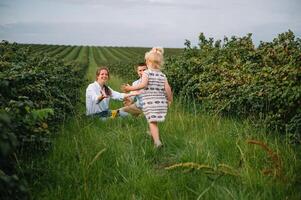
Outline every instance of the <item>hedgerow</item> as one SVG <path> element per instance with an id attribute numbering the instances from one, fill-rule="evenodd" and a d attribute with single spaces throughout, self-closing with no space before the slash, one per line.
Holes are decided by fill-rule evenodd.
<path id="1" fill-rule="evenodd" d="M 186 46 L 184 52 L 180 56 L 166 59 L 164 70 L 176 95 L 188 99 L 192 98 L 197 99 L 205 110 L 217 114 L 243 117 L 247 117 L 254 120 L 256 124 L 264 124 L 269 130 L 276 130 L 283 133 L 290 133 L 294 136 L 300 137 L 301 129 L 301 40 L 295 37 L 293 31 L 289 31 L 278 35 L 272 42 L 261 42 L 258 47 L 254 45 L 251 38 L 251 34 L 240 38 L 234 36 L 230 38 L 225 37 L 223 41 L 219 40 L 216 41 L 212 38 L 207 39 L 202 32 L 199 37 L 199 43 L 197 47 L 191 47 L 190 41 L 186 41 Z"/>
<path id="2" fill-rule="evenodd" d="M 80 96 L 79 89 L 83 84 L 86 69 L 84 66 L 74 63 L 66 65 L 63 61 L 48 57 L 42 54 L 31 54 L 29 47 L 23 47 L 15 43 L 11 44 L 3 40 L 0 44 L 0 100 L 1 104 L 0 109 L 0 127 L 1 131 L 0 142 L 0 179 L 1 197 L 8 199 L 13 198 L 20 199 L 28 198 L 27 193 L 26 182 L 22 174 L 15 167 L 19 155 L 41 153 L 46 152 L 51 146 L 51 138 L 56 132 L 59 124 L 72 114 Z"/>

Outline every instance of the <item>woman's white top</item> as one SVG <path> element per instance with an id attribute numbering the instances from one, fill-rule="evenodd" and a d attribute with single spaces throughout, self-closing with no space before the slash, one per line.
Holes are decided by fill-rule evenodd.
<path id="1" fill-rule="evenodd" d="M 92 115 L 100 112 L 109 110 L 109 103 L 111 98 L 113 99 L 122 101 L 124 98 L 125 93 L 120 93 L 113 90 L 109 87 L 112 93 L 112 95 L 100 101 L 99 102 L 98 97 L 101 93 L 99 92 L 104 88 L 99 83 L 95 81 L 94 83 L 89 84 L 89 85 L 86 90 L 86 115 Z"/>

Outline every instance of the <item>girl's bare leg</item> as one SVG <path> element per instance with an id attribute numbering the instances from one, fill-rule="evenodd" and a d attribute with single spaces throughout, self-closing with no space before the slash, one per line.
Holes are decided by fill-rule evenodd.
<path id="1" fill-rule="evenodd" d="M 154 141 L 154 143 L 156 147 L 160 147 L 162 144 L 159 137 L 159 131 L 157 122 L 150 122 L 149 125 L 150 132 Z"/>

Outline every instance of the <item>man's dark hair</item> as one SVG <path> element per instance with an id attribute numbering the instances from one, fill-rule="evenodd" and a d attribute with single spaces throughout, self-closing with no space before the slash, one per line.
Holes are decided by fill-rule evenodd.
<path id="1" fill-rule="evenodd" d="M 137 67 L 140 66 L 146 66 L 146 63 L 145 62 L 141 62 L 139 63 L 138 63 Z"/>

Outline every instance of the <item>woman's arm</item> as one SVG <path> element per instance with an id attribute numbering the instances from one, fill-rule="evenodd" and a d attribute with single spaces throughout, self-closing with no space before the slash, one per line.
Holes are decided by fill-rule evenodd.
<path id="1" fill-rule="evenodd" d="M 121 101 L 125 98 L 138 95 L 142 93 L 141 91 L 134 91 L 130 93 L 122 93 L 115 91 L 110 88 L 110 89 L 112 93 L 111 98 L 116 100 L 120 100 Z"/>
<path id="2" fill-rule="evenodd" d="M 173 97 L 172 93 L 171 88 L 167 80 L 167 78 L 164 84 L 165 91 L 167 96 L 167 98 L 169 105 L 173 102 Z"/>
<path id="3" fill-rule="evenodd" d="M 130 93 L 125 93 L 124 96 L 125 94 L 124 98 L 131 97 L 131 96 L 135 96 L 139 95 L 143 93 L 143 91 L 133 91 Z"/>
<path id="4" fill-rule="evenodd" d="M 118 92 L 113 90 L 110 88 L 109 88 L 111 91 L 111 97 L 112 99 L 121 101 L 125 98 L 125 94 L 123 93 Z"/>

